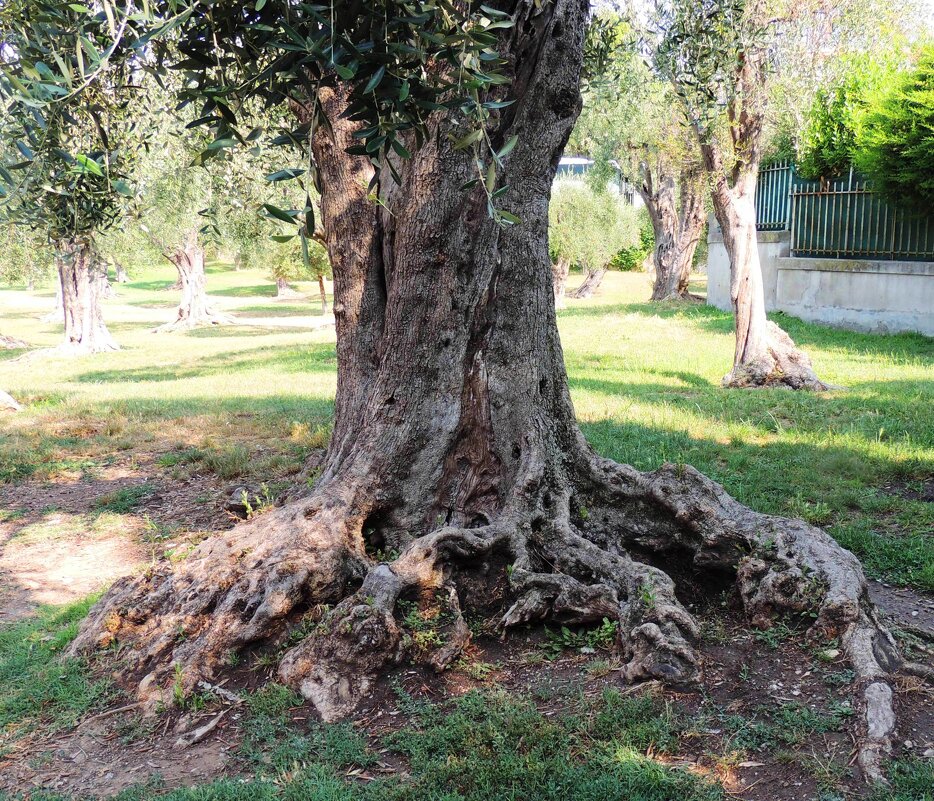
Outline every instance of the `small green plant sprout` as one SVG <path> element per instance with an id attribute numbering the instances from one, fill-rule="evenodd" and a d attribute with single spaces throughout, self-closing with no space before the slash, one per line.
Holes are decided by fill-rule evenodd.
<path id="1" fill-rule="evenodd" d="M 571 631 L 567 626 L 563 626 L 557 632 L 545 627 L 546 641 L 542 644 L 542 648 L 550 658 L 556 658 L 565 650 L 577 650 L 585 654 L 593 654 L 598 649 L 609 650 L 615 642 L 618 630 L 618 623 L 605 618 L 599 626 L 587 630 Z"/>

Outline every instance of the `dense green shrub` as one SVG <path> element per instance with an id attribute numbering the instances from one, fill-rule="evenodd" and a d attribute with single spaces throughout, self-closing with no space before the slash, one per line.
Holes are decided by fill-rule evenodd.
<path id="1" fill-rule="evenodd" d="M 914 67 L 901 73 L 890 85 L 888 90 L 876 98 L 866 115 L 860 130 L 854 162 L 859 170 L 871 178 L 877 191 L 896 203 L 919 209 L 929 209 L 934 202 L 934 42 L 922 47 Z"/>
<path id="2" fill-rule="evenodd" d="M 797 148 L 797 172 L 803 177 L 812 180 L 845 174 L 851 166 L 871 102 L 885 82 L 892 79 L 893 71 L 878 61 L 862 58 L 850 60 L 851 65 L 838 84 L 818 91 L 806 117 Z"/>
<path id="3" fill-rule="evenodd" d="M 640 224 L 636 208 L 625 204 L 617 195 L 607 191 L 597 192 L 582 181 L 564 180 L 556 183 L 549 212 L 549 244 L 553 260 L 564 259 L 587 270 L 596 270 L 606 268 L 621 249 L 640 246 Z"/>
<path id="4" fill-rule="evenodd" d="M 610 263 L 610 268 L 621 271 L 635 271 L 640 269 L 646 257 L 653 251 L 655 244 L 653 228 L 647 210 L 643 207 L 637 210 L 637 217 L 639 229 L 638 242 L 627 246 L 618 251 Z"/>

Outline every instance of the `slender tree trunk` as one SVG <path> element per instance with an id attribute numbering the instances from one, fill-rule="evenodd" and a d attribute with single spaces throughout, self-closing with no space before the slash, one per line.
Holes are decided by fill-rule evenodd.
<path id="1" fill-rule="evenodd" d="M 65 337 L 62 348 L 70 352 L 81 354 L 104 352 L 118 349 L 103 320 L 101 309 L 101 300 L 104 293 L 105 277 L 101 269 L 102 262 L 97 258 L 90 243 L 82 240 L 61 240 L 57 248 L 57 258 L 64 313 Z"/>
<path id="2" fill-rule="evenodd" d="M 782 385 L 795 389 L 826 390 L 828 386 L 818 379 L 806 354 L 798 349 L 788 334 L 766 318 L 763 281 L 757 243 L 755 203 L 756 164 L 730 188 L 723 177 L 715 178 L 712 196 L 715 214 L 721 229 L 724 243 L 731 265 L 731 301 L 734 313 L 735 346 L 733 368 L 723 381 L 725 386 L 743 388 Z"/>
<path id="3" fill-rule="evenodd" d="M 591 297 L 599 287 L 607 271 L 607 268 L 598 268 L 594 269 L 587 269 L 585 277 L 582 283 L 571 293 L 571 297 L 578 299 L 582 299 Z"/>
<path id="4" fill-rule="evenodd" d="M 555 304 L 556 308 L 560 309 L 565 307 L 565 300 L 566 286 L 570 270 L 570 261 L 565 258 L 559 258 L 557 262 L 552 265 L 552 274 Z"/>
<path id="5" fill-rule="evenodd" d="M 676 300 L 690 298 L 689 285 L 693 257 L 704 225 L 704 190 L 698 169 L 683 169 L 677 184 L 672 174 L 666 172 L 663 165 L 657 165 L 654 175 L 647 166 L 643 166 L 643 179 L 638 188 L 652 221 L 655 243 L 653 258 L 655 275 L 651 299 L 655 301 Z"/>
<path id="6" fill-rule="evenodd" d="M 322 315 L 327 315 L 328 311 L 327 297 L 325 285 L 325 280 L 323 275 L 318 275 L 318 281 L 319 293 L 322 310 Z"/>
<path id="7" fill-rule="evenodd" d="M 119 262 L 115 261 L 114 263 L 115 267 L 115 279 L 116 283 L 129 283 L 129 278 L 125 266 Z"/>
<path id="8" fill-rule="evenodd" d="M 616 620 L 623 678 L 693 683 L 702 669 L 692 642 L 699 629 L 665 573 L 630 555 L 654 553 L 662 564 L 735 576 L 749 616 L 766 625 L 771 615 L 814 606 L 818 630 L 840 636 L 860 676 L 880 676 L 898 660 L 892 639 L 874 618 L 858 561 L 818 528 L 749 511 L 692 468 L 667 465 L 648 475 L 600 458 L 586 445 L 574 418 L 557 326 L 547 237 L 548 201 L 558 159 L 580 107 L 579 76 L 589 2 L 560 0 L 542 4 L 517 0 L 507 6 L 515 22 L 498 49 L 515 71 L 509 91 L 520 101 L 505 107 L 487 130 L 495 148 L 518 135 L 497 182 L 510 188 L 499 198 L 523 223 L 503 228 L 490 219 L 483 189 L 460 190 L 476 171 L 474 154 L 453 148 L 464 129 L 449 116 L 437 115 L 424 145 L 397 166 L 402 181 L 378 180 L 379 204 L 367 197 L 374 170 L 369 159 L 345 153 L 361 124 L 348 119 L 345 91 L 325 86 L 318 95 L 331 124 L 317 126 L 312 144 L 321 186 L 321 217 L 334 277 L 338 373 L 333 433 L 317 484 L 309 495 L 205 541 L 185 560 L 118 581 L 92 610 L 70 650 L 80 654 L 119 641 L 122 678 L 152 705 L 227 670 L 233 652 L 277 638 L 320 603 L 331 607 L 308 637 L 284 653 L 278 677 L 298 689 L 328 721 L 350 713 L 382 671 L 408 654 L 395 607 L 400 598 L 443 599 L 448 614 L 444 644 L 425 659 L 439 671 L 458 658 L 471 637 L 462 611 L 497 615 L 505 629 L 549 618 L 575 623 Z M 490 99 L 511 97 L 499 86 Z"/>
<path id="9" fill-rule="evenodd" d="M 197 230 L 191 230 L 186 236 L 183 244 L 165 255 L 176 266 L 181 284 L 182 297 L 174 320 L 159 327 L 155 331 L 188 330 L 204 325 L 228 324 L 233 322 L 232 318 L 216 311 L 209 305 L 206 293 L 206 276 L 204 266 L 204 251 L 198 240 Z"/>

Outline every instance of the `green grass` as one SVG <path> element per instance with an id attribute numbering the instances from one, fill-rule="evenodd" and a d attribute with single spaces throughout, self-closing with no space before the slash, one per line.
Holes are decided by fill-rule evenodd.
<path id="1" fill-rule="evenodd" d="M 764 512 L 800 516 L 824 527 L 863 558 L 869 574 L 934 591 L 934 506 L 897 492 L 934 475 L 934 342 L 916 335 L 876 336 L 839 331 L 776 317 L 809 354 L 822 378 L 847 389 L 817 396 L 784 391 L 726 392 L 718 386 L 731 361 L 731 317 L 707 306 L 649 305 L 647 278 L 637 274 L 614 274 L 596 299 L 571 301 L 559 320 L 574 404 L 586 435 L 600 453 L 650 471 L 666 461 L 690 463 L 719 480 L 740 500 Z M 105 315 L 124 350 L 98 357 L 7 362 L 16 352 L 0 353 L 0 384 L 30 405 L 23 414 L 0 418 L 0 483 L 89 477 L 124 457 L 146 461 L 167 472 L 210 471 L 222 478 L 266 481 L 295 470 L 309 451 L 327 443 L 336 381 L 333 330 L 309 330 L 296 322 L 303 307 L 271 300 L 271 285 L 259 271 L 234 272 L 214 263 L 208 281 L 217 304 L 251 325 L 156 336 L 149 331 L 169 317 L 174 299 L 161 289 L 171 281 L 168 268 L 143 271 L 106 304 Z M 721 790 L 649 757 L 649 753 L 676 752 L 684 724 L 673 709 L 654 700 L 609 694 L 589 706 L 578 699 L 565 717 L 544 717 L 530 704 L 505 695 L 470 695 L 443 709 L 418 700 L 399 705 L 413 725 L 374 747 L 350 726 L 294 727 L 287 712 L 299 700 L 287 689 L 272 685 L 247 699 L 241 765 L 259 780 L 227 780 L 167 793 L 173 801 L 280 799 L 391 801 L 521 799 L 709 799 L 721 797 Z M 37 726 L 55 729 L 70 725 L 112 692 L 106 682 L 92 681 L 84 663 L 58 659 L 88 606 L 81 604 L 0 629 L 0 751 Z M 793 746 L 795 724 L 812 733 L 838 729 L 841 710 L 802 718 L 798 706 L 717 722 L 750 748 Z M 0 331 L 42 345 L 56 344 L 60 327 L 37 321 L 52 299 L 48 287 L 38 293 L 0 289 Z M 893 765 L 893 787 L 872 801 L 931 801 L 932 764 L 909 761 Z M 149 489 L 145 483 L 105 496 L 93 511 L 98 526 L 111 515 L 132 514 Z M 358 784 L 345 776 L 349 770 L 372 770 L 382 748 L 407 766 L 410 776 Z M 19 541 L 53 536 L 63 522 L 44 517 L 20 531 Z M 123 801 L 142 801 L 165 792 L 151 785 L 119 795 Z M 308 285 L 307 317 L 319 315 L 315 286 Z M 15 519 L 14 511 L 0 509 L 0 520 Z"/>
<path id="2" fill-rule="evenodd" d="M 61 658 L 62 651 L 76 635 L 79 622 L 86 614 L 94 598 L 61 609 L 45 608 L 36 617 L 16 624 L 0 625 L 0 756 L 13 745 L 18 738 L 40 726 L 48 733 L 74 725 L 82 715 L 111 696 L 112 690 L 109 680 L 92 678 L 83 660 Z"/>
<path id="3" fill-rule="evenodd" d="M 907 498 L 896 490 L 934 475 L 934 340 L 918 335 L 870 335 L 836 330 L 778 315 L 774 317 L 807 350 L 822 378 L 846 389 L 818 395 L 777 390 L 725 392 L 718 383 L 730 365 L 733 347 L 730 315 L 704 305 L 647 304 L 648 279 L 642 274 L 609 274 L 598 297 L 574 302 L 558 315 L 573 399 L 585 434 L 600 453 L 650 471 L 666 461 L 690 463 L 719 481 L 742 502 L 767 513 L 800 516 L 824 527 L 862 558 L 870 575 L 934 591 L 934 504 Z M 58 476 L 89 474 L 124 453 L 148 449 L 168 469 L 211 471 L 225 479 L 272 481 L 295 470 L 309 450 L 326 443 L 337 381 L 333 331 L 280 326 L 284 305 L 268 297 L 272 285 L 260 270 L 232 271 L 214 262 L 207 281 L 215 302 L 229 312 L 253 320 L 249 327 L 225 327 L 184 334 L 153 335 L 149 330 L 166 319 L 168 267 L 143 271 L 106 304 L 105 315 L 124 350 L 96 357 L 0 363 L 0 385 L 31 405 L 23 415 L 0 418 L 0 481 L 53 480 Z M 41 291 L 0 290 L 0 330 L 42 346 L 57 343 L 60 328 L 35 319 L 52 302 L 49 287 Z M 305 305 L 287 304 L 289 314 L 304 308 L 309 317 L 319 315 L 315 286 L 307 284 Z"/>
<path id="4" fill-rule="evenodd" d="M 610 690 L 596 701 L 581 703 L 569 716 L 545 717 L 531 704 L 501 693 L 471 693 L 443 707 L 424 703 L 408 727 L 384 738 L 375 750 L 349 725 L 313 725 L 303 733 L 287 725 L 281 705 L 268 708 L 268 698 L 252 711 L 246 727 L 274 733 L 269 750 L 263 751 L 255 734 L 249 734 L 244 758 L 257 765 L 258 779 L 249 781 L 224 780 L 196 788 L 174 790 L 163 796 L 154 784 L 135 788 L 116 796 L 119 801 L 141 801 L 157 797 L 170 801 L 231 801 L 263 799 L 290 801 L 602 801 L 613 798 L 634 801 L 716 801 L 725 797 L 720 787 L 645 755 L 648 749 L 674 749 L 677 745 L 677 719 L 668 705 L 648 698 L 625 698 Z M 348 777 L 348 771 L 365 771 L 386 758 L 403 763 L 406 773 L 362 783 Z M 59 795 L 33 795 L 33 801 L 65 801 Z"/>

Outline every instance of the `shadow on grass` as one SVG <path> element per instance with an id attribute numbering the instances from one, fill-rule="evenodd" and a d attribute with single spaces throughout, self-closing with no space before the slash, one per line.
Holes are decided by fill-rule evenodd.
<path id="1" fill-rule="evenodd" d="M 336 374 L 336 351 L 334 343 L 309 343 L 297 347 L 272 350 L 262 347 L 216 354 L 199 360 L 183 368 L 172 366 L 101 370 L 89 371 L 77 376 L 75 380 L 81 383 L 161 382 L 215 375 L 262 370 L 296 373 Z M 225 399 L 217 399 L 216 403 L 225 403 Z M 153 335 L 167 337 L 171 335 Z"/>
<path id="2" fill-rule="evenodd" d="M 278 292 L 274 283 L 257 285 L 232 287 L 221 289 L 208 289 L 207 293 L 209 296 L 226 297 L 275 297 Z"/>
<path id="3" fill-rule="evenodd" d="M 751 426 L 764 435 L 789 431 L 820 435 L 839 434 L 854 435 L 866 440 L 905 438 L 915 445 L 934 448 L 934 428 L 931 424 L 930 404 L 924 401 L 934 396 L 934 380 L 858 382 L 843 390 L 825 393 L 797 393 L 783 389 L 767 389 L 752 391 L 726 390 L 698 375 L 682 371 L 656 371 L 654 375 L 677 379 L 681 384 L 664 382 L 628 383 L 619 380 L 584 377 L 578 374 L 577 363 L 569 366 L 569 384 L 572 389 L 673 407 L 694 416 L 700 415 L 716 423 L 733 423 Z"/>
<path id="4" fill-rule="evenodd" d="M 798 345 L 804 347 L 814 346 L 828 350 L 834 349 L 877 356 L 882 355 L 898 358 L 921 358 L 934 367 L 934 339 L 917 333 L 882 334 L 858 332 L 810 323 L 780 312 L 769 313 L 769 318 L 787 332 Z M 702 303 L 663 302 L 659 303 L 601 304 L 597 302 L 571 306 L 559 312 L 559 319 L 567 319 L 636 314 L 664 319 L 682 319 L 710 333 L 733 334 L 733 315 Z"/>

